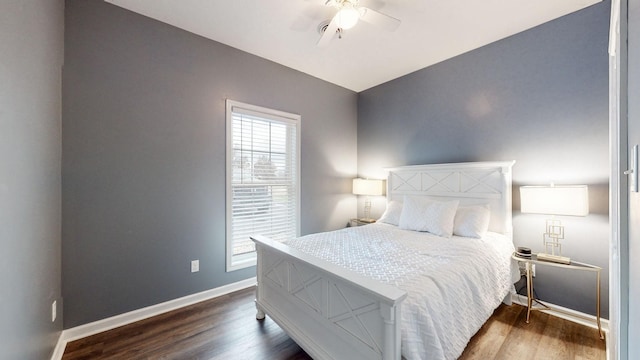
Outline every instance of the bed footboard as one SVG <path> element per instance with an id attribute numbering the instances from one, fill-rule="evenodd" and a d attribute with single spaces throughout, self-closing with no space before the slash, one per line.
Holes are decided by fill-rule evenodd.
<path id="1" fill-rule="evenodd" d="M 372 359 L 397 360 L 401 358 L 400 345 L 400 305 L 406 296 L 405 292 L 389 285 L 378 282 L 314 257 L 262 236 L 254 236 L 257 252 L 257 288 L 256 293 L 257 319 L 264 318 L 265 313 L 273 320 L 314 359 Z"/>

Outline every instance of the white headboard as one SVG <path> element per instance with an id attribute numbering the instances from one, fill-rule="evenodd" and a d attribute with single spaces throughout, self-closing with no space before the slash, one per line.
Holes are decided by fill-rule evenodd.
<path id="1" fill-rule="evenodd" d="M 461 205 L 488 204 L 491 212 L 490 231 L 501 233 L 512 237 L 512 167 L 515 161 L 505 161 L 503 162 L 480 162 L 440 164 L 407 166 L 385 169 L 389 172 L 387 182 L 387 199 L 403 201 L 404 195 L 423 196 L 439 199 L 458 199 Z"/>

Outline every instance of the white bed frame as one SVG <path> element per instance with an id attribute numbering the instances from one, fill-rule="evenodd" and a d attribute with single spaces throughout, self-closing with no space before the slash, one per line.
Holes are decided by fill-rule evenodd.
<path id="1" fill-rule="evenodd" d="M 392 286 L 375 281 L 262 236 L 254 236 L 257 252 L 257 288 L 256 293 L 257 319 L 263 319 L 266 313 L 273 320 L 314 359 L 373 359 L 396 360 L 401 358 L 400 319 L 400 306 L 406 296 L 405 292 Z M 489 204 L 491 212 L 490 230 L 512 236 L 511 183 L 511 172 L 514 161 L 504 162 L 485 162 L 408 166 L 388 169 L 387 192 L 388 199 L 400 199 L 405 195 L 460 199 L 461 204 Z"/>

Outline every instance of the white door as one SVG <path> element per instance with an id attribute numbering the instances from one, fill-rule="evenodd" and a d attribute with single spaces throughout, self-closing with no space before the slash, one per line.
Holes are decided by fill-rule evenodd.
<path id="1" fill-rule="evenodd" d="M 610 333 L 608 339 L 608 349 L 611 360 L 640 359 L 640 194 L 637 190 L 640 178 L 639 156 L 634 149 L 634 145 L 640 145 L 640 0 L 612 0 L 612 8 L 610 46 L 610 107 L 611 125 L 610 130 L 611 152 L 610 215 L 612 231 L 610 274 Z M 622 174 L 627 169 L 628 177 Z"/>
<path id="2" fill-rule="evenodd" d="M 628 283 L 629 287 L 628 304 L 628 359 L 640 359 L 640 224 L 640 193 L 631 189 L 628 195 L 629 202 L 628 225 L 629 232 L 628 241 Z M 640 144 L 640 0 L 628 0 L 628 95 L 627 99 L 628 107 L 628 135 L 627 140 L 629 152 L 632 152 L 633 146 Z M 635 173 L 636 177 L 640 169 L 636 169 Z M 633 155 L 628 160 L 633 161 Z"/>
<path id="3" fill-rule="evenodd" d="M 610 47 L 611 61 L 610 65 L 611 145 L 611 201 L 610 214 L 612 227 L 611 268 L 611 324 L 609 350 L 612 359 L 640 359 L 640 195 L 638 191 L 640 183 L 640 155 L 637 150 L 640 143 L 640 0 L 612 0 L 612 33 Z M 619 29 L 619 36 L 615 36 L 616 29 Z M 627 177 L 621 174 L 626 169 Z"/>

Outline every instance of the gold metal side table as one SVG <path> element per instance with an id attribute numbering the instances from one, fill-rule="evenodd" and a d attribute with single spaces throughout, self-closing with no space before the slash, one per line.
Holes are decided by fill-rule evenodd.
<path id="1" fill-rule="evenodd" d="M 601 267 L 584 263 L 573 261 L 569 264 L 564 264 L 538 260 L 535 254 L 530 259 L 518 256 L 513 252 L 512 258 L 517 261 L 525 263 L 527 286 L 527 315 L 526 322 L 529 323 L 531 311 L 538 310 L 551 310 L 568 314 L 572 316 L 578 316 L 575 314 L 570 314 L 560 309 L 553 308 L 542 302 L 534 296 L 533 287 L 533 265 L 549 266 L 575 270 L 596 272 L 596 322 L 601 340 L 605 338 L 601 327 L 600 310 L 600 300 L 601 292 L 600 288 L 601 276 Z M 583 319 L 592 321 L 592 319 L 582 317 Z M 539 307 L 533 306 L 536 304 L 540 305 Z"/>

